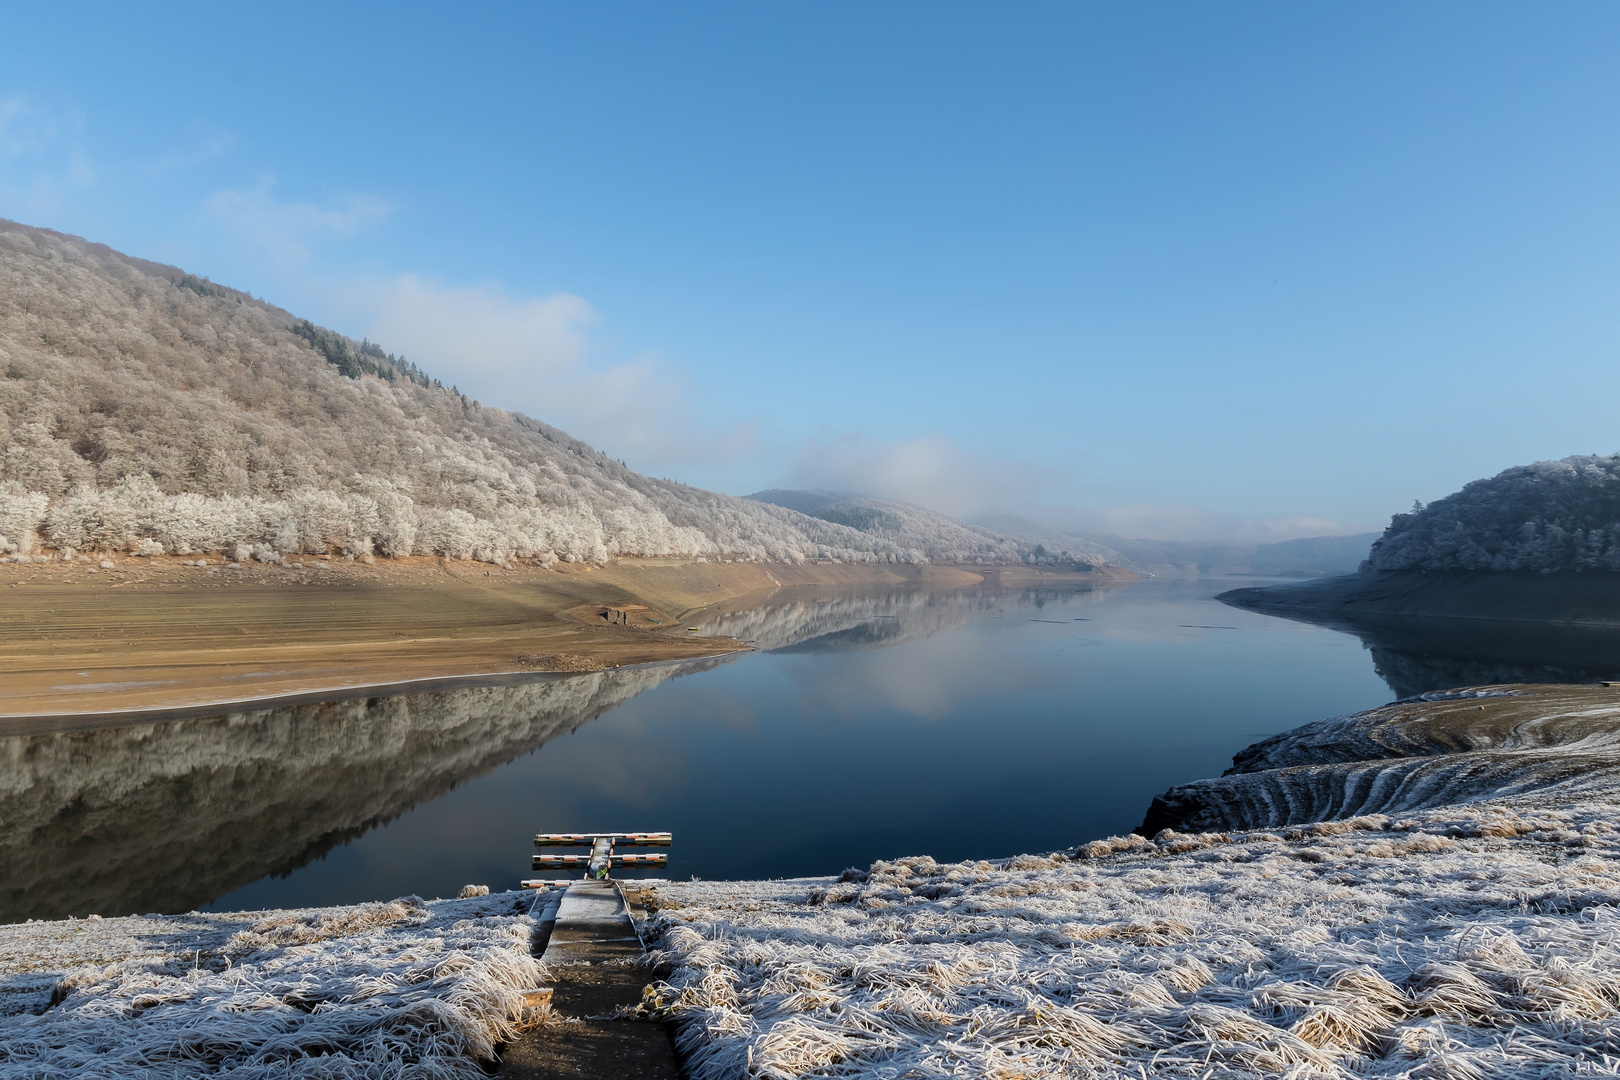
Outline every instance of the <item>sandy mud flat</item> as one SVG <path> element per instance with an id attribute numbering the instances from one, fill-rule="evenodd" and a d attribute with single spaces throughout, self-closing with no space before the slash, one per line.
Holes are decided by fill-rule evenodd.
<path id="1" fill-rule="evenodd" d="M 985 574 L 947 567 L 703 563 L 686 560 L 621 560 L 597 569 L 578 564 L 505 568 L 424 558 L 357 562 L 306 557 L 286 566 L 247 563 L 232 569 L 215 559 L 200 567 L 175 557 L 118 558 L 112 570 L 78 563 L 0 564 L 0 718 L 94 715 L 256 701 L 285 696 L 525 671 L 583 671 L 717 655 L 748 648 L 734 639 L 686 631 L 691 621 L 793 586 L 882 584 L 973 585 L 1087 579 L 1093 576 L 1011 568 Z"/>
<path id="2" fill-rule="evenodd" d="M 1521 754 L 1530 767 L 1494 764 L 1477 781 L 1434 785 L 1411 812 L 1360 813 L 1365 805 L 1313 805 L 1322 820 L 1284 820 L 1277 801 L 1247 804 L 1269 827 L 1229 816 L 1229 828 L 1112 837 L 1045 854 L 943 865 L 925 856 L 889 860 L 833 878 L 766 882 L 661 882 L 652 887 L 646 931 L 669 973 L 643 996 L 642 1014 L 673 1023 L 689 1077 L 761 1076 L 1432 1077 L 1616 1075 L 1620 1070 L 1620 809 L 1613 763 L 1598 760 L 1615 741 L 1616 692 L 1604 687 L 1483 687 L 1310 725 L 1239 754 L 1253 776 L 1362 761 L 1459 760 L 1476 753 Z M 171 1064 L 175 1076 L 230 1066 L 253 1076 L 328 1075 L 332 1053 L 369 1065 L 421 1054 L 436 1076 L 475 1076 L 519 1021 L 512 998 L 520 983 L 545 976 L 526 955 L 532 921 L 512 894 L 462 901 L 404 901 L 318 911 L 28 923 L 0 929 L 0 1078 L 70 1067 L 96 1046 Z M 1537 770 L 1551 744 L 1587 753 L 1582 769 Z"/>

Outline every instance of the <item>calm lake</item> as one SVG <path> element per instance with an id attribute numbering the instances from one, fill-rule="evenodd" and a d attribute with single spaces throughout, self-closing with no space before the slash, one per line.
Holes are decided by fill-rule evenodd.
<path id="1" fill-rule="evenodd" d="M 1240 748 L 1277 731 L 1452 683 L 1468 656 L 1435 663 L 1352 633 L 1231 609 L 1212 598 L 1241 581 L 1153 581 L 1102 589 L 793 591 L 704 626 L 754 642 L 760 651 L 720 660 L 571 676 L 532 676 L 495 685 L 148 722 L 121 728 L 0 738 L 0 919 L 335 904 L 403 895 L 447 896 L 469 882 L 507 889 L 526 876 L 535 831 L 672 830 L 668 876 L 733 879 L 834 873 L 881 858 L 923 853 L 950 860 L 1052 850 L 1136 827 L 1154 795 L 1174 784 L 1220 774 Z"/>

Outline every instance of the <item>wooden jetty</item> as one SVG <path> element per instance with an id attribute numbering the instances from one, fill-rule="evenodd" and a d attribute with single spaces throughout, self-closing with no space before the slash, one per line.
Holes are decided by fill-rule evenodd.
<path id="1" fill-rule="evenodd" d="M 667 866 L 667 854 L 615 854 L 614 846 L 671 846 L 671 834 L 667 832 L 644 832 L 639 833 L 540 833 L 533 842 L 537 848 L 560 846 L 591 847 L 590 853 L 537 854 L 532 857 L 532 869 L 542 871 L 584 867 L 588 869 L 590 878 L 607 881 L 612 867 Z M 526 888 L 539 887 L 544 881 L 525 880 L 521 884 Z"/>
<path id="2" fill-rule="evenodd" d="M 679 1080 L 680 1075 L 667 1026 L 626 1016 L 641 1000 L 643 990 L 653 977 L 640 927 L 647 915 L 642 893 L 610 878 L 611 868 L 667 864 L 667 854 L 615 854 L 613 846 L 670 846 L 671 836 L 667 833 L 549 833 L 536 836 L 535 847 L 590 846 L 589 854 L 534 855 L 534 870 L 586 869 L 584 879 L 568 883 L 540 879 L 522 881 L 524 887 L 539 890 L 534 911 L 540 919 L 535 942 L 550 979 L 549 1017 L 543 1025 L 529 1029 L 502 1049 L 499 1076 L 527 1080 L 579 1080 L 611 1077 L 629 1080 Z"/>

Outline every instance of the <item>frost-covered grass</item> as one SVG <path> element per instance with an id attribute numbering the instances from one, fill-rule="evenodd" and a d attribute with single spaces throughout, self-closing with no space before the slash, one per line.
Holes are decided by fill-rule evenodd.
<path id="1" fill-rule="evenodd" d="M 1441 1077 L 1617 1075 L 1620 1066 L 1620 804 L 1604 795 L 1568 787 L 1527 797 L 1424 812 L 1403 820 L 1370 817 L 1277 831 L 1115 838 L 1051 857 L 943 865 L 925 857 L 881 863 L 845 879 L 746 884 L 675 883 L 659 886 L 658 942 L 676 969 L 648 1006 L 675 1021 L 695 1078 L 756 1076 Z"/>
<path id="2" fill-rule="evenodd" d="M 515 1029 L 525 1009 L 518 991 L 536 985 L 543 972 L 530 954 L 531 923 L 524 896 L 502 895 L 425 903 L 415 898 L 327 909 L 28 923 L 0 927 L 0 1079 L 75 1076 L 134 1077 L 228 1075 L 234 1078 L 365 1077 L 471 1078 Z"/>

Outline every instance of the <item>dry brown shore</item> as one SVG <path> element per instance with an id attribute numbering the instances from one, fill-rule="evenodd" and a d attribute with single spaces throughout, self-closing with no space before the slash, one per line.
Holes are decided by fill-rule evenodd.
<path id="1" fill-rule="evenodd" d="M 110 571 L 80 563 L 0 563 L 0 730 L 8 719 L 191 708 L 295 695 L 529 671 L 585 671 L 746 651 L 747 645 L 734 639 L 690 633 L 686 626 L 711 613 L 750 605 L 781 588 L 848 585 L 920 585 L 958 587 L 1122 580 L 1132 576 L 1108 569 L 1088 574 L 1029 567 L 973 568 L 898 565 L 717 563 L 678 559 L 620 559 L 601 567 L 572 564 L 502 567 L 421 557 L 363 562 L 305 556 L 302 568 L 251 563 L 230 570 L 216 558 L 199 568 L 178 557 L 119 558 Z M 603 613 L 610 607 L 628 608 L 626 625 L 610 625 Z"/>

